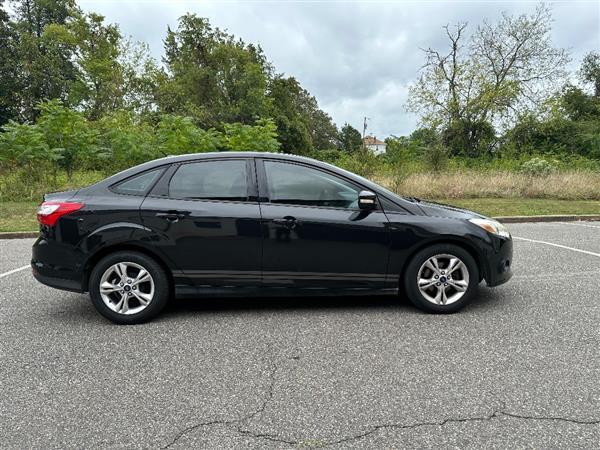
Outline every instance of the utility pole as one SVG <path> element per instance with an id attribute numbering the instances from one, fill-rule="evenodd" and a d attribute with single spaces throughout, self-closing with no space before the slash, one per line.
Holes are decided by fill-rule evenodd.
<path id="1" fill-rule="evenodd" d="M 368 120 L 372 120 L 371 119 L 365 116 L 364 118 L 363 127 L 363 131 L 362 135 L 363 143 L 366 135 L 367 123 Z"/>

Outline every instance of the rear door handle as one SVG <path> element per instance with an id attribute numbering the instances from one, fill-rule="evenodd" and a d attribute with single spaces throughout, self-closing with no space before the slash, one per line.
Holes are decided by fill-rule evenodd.
<path id="1" fill-rule="evenodd" d="M 168 221 L 171 222 L 176 222 L 184 218 L 190 214 L 190 212 L 188 211 L 181 211 L 169 210 L 171 211 L 164 212 L 160 212 L 156 213 L 156 217 L 163 218 Z"/>
<path id="2" fill-rule="evenodd" d="M 285 216 L 284 218 L 278 219 L 274 219 L 271 221 L 275 224 L 282 226 L 286 228 L 291 229 L 295 228 L 298 223 L 297 219 L 295 217 L 289 216 Z"/>

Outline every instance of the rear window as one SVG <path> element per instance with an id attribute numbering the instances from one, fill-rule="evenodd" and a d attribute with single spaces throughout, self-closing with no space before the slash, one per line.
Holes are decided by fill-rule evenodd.
<path id="1" fill-rule="evenodd" d="M 164 168 L 158 168 L 127 179 L 111 189 L 116 193 L 134 195 L 144 195 L 158 178 L 162 172 Z"/>
<path id="2" fill-rule="evenodd" d="M 227 160 L 225 161 L 209 161 L 184 164 L 180 166 L 171 179 L 169 186 L 169 197 L 184 199 L 202 199 L 213 200 L 246 201 L 248 197 L 248 190 L 246 166 L 246 160 Z"/>

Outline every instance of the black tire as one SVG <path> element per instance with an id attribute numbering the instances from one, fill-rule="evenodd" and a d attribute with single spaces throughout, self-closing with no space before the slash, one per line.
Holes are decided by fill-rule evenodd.
<path id="1" fill-rule="evenodd" d="M 477 291 L 479 283 L 479 270 L 476 262 L 469 252 L 458 246 L 450 244 L 436 244 L 419 251 L 410 261 L 404 273 L 404 284 L 406 293 L 410 301 L 418 308 L 429 313 L 453 313 L 459 310 L 472 300 Z M 428 260 L 437 255 L 451 255 L 455 256 L 461 260 L 468 271 L 468 286 L 461 297 L 452 303 L 446 304 L 436 304 L 426 298 L 418 287 L 418 277 L 420 269 Z M 438 288 L 437 286 L 432 286 L 433 293 Z M 448 291 L 456 293 L 452 287 Z"/>
<path id="2" fill-rule="evenodd" d="M 99 313 L 113 322 L 119 324 L 137 324 L 145 322 L 155 317 L 165 307 L 169 300 L 170 294 L 170 290 L 169 281 L 162 267 L 152 258 L 142 253 L 131 251 L 119 251 L 108 255 L 98 262 L 91 272 L 89 283 L 89 289 L 90 297 L 94 306 Z M 122 314 L 113 310 L 106 305 L 102 298 L 100 291 L 100 282 L 103 275 L 111 266 L 123 262 L 128 262 L 136 264 L 144 268 L 151 276 L 154 283 L 154 294 L 146 307 L 138 313 L 128 314 Z"/>

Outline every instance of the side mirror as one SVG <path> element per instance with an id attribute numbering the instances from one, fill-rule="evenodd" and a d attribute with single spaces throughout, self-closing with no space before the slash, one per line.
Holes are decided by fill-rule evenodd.
<path id="1" fill-rule="evenodd" d="M 370 210 L 375 208 L 377 203 L 377 198 L 376 194 L 371 191 L 365 190 L 359 192 L 358 199 L 358 205 L 361 210 Z"/>

